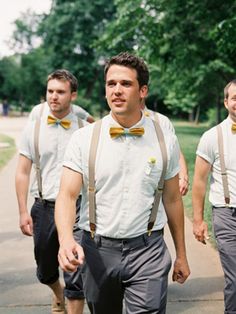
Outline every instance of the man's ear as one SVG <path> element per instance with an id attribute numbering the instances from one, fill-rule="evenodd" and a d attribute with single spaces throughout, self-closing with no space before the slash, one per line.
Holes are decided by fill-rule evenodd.
<path id="1" fill-rule="evenodd" d="M 227 110 L 228 108 L 228 99 L 226 97 L 224 100 L 224 105 Z"/>
<path id="2" fill-rule="evenodd" d="M 77 92 L 72 92 L 71 96 L 71 100 L 74 101 L 77 97 Z"/>
<path id="3" fill-rule="evenodd" d="M 147 85 L 143 85 L 140 89 L 140 98 L 146 98 L 148 93 L 148 86 Z"/>

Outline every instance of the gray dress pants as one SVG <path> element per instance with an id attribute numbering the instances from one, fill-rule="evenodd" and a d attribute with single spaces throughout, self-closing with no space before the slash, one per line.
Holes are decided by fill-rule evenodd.
<path id="1" fill-rule="evenodd" d="M 232 209 L 224 207 L 219 208 L 213 207 L 213 221 L 214 231 L 218 248 L 219 253 L 225 279 L 224 295 L 225 309 L 225 314 L 236 314 L 236 217 L 232 215 Z"/>
<path id="2" fill-rule="evenodd" d="M 124 299 L 126 314 L 142 314 L 146 313 L 155 314 L 159 313 L 164 314 L 166 311 L 168 275 L 171 265 L 171 258 L 163 238 L 163 231 L 153 231 L 150 237 L 146 234 L 130 239 L 114 239 L 95 235 L 95 239 L 92 239 L 89 232 L 84 231 L 82 239 L 82 245 L 84 249 L 86 262 L 83 271 L 84 292 L 90 312 L 94 314 L 122 314 L 122 309 L 123 299 Z"/>

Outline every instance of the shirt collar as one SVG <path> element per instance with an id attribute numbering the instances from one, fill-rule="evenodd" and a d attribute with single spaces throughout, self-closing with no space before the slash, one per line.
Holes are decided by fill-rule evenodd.
<path id="1" fill-rule="evenodd" d="M 230 116 L 229 114 L 228 117 L 226 119 L 227 125 L 231 126 L 232 124 L 236 123 L 236 122 L 234 122 Z"/>

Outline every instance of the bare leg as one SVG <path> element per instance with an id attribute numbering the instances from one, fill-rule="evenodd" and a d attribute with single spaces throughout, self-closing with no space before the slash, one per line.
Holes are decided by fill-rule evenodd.
<path id="1" fill-rule="evenodd" d="M 64 301 L 63 287 L 59 280 L 58 279 L 55 283 L 48 285 L 52 290 L 55 296 L 57 301 L 62 302 L 60 301 Z"/>
<path id="2" fill-rule="evenodd" d="M 68 314 L 83 314 L 84 304 L 84 299 L 67 299 L 67 310 Z"/>
<path id="3" fill-rule="evenodd" d="M 64 314 L 66 313 L 64 296 L 63 291 L 64 290 L 59 280 L 56 281 L 56 282 L 48 286 L 52 289 L 53 293 L 53 297 L 51 311 L 52 314 L 60 314 L 58 313 Z"/>

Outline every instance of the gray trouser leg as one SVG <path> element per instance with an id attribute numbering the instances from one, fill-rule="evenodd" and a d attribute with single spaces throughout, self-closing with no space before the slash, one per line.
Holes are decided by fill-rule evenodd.
<path id="1" fill-rule="evenodd" d="M 225 282 L 224 292 L 225 310 L 225 314 L 236 314 L 236 217 L 232 217 L 232 210 L 228 208 L 213 208 L 213 222 L 215 235 L 220 256 L 222 267 L 224 272 Z"/>

